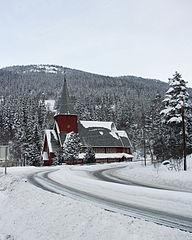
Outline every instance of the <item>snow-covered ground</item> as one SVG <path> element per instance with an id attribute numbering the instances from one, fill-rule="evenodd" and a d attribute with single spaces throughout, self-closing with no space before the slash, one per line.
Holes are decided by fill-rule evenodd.
<path id="1" fill-rule="evenodd" d="M 101 168 L 98 165 L 90 167 L 79 166 L 63 167 L 60 171 L 52 173 L 50 176 L 53 180 L 64 183 L 64 184 L 86 192 L 88 193 L 92 193 L 98 196 L 103 197 L 107 196 L 107 198 L 113 199 L 113 200 L 131 204 L 132 205 L 144 207 L 152 209 L 158 209 L 159 211 L 163 210 L 172 214 L 177 214 L 192 217 L 192 193 L 184 192 L 180 192 L 166 191 L 159 189 L 145 188 L 138 186 L 126 185 L 122 185 L 114 183 L 108 182 L 104 182 L 96 179 L 88 173 L 92 171 Z M 122 164 L 111 164 L 113 167 Z M 126 163 L 128 166 L 133 164 L 131 163 Z M 137 168 L 136 164 L 134 163 L 135 168 Z M 143 176 L 143 184 L 145 180 Z M 141 171 L 139 167 L 138 168 L 141 174 Z M 102 168 L 107 166 L 103 165 Z M 86 168 L 87 172 L 84 171 Z M 183 210 L 185 212 L 183 215 Z"/>
<path id="2" fill-rule="evenodd" d="M 127 165 L 127 167 L 116 171 L 114 174 L 116 174 L 121 177 L 128 180 L 132 180 L 138 183 L 145 184 L 156 187 L 160 187 L 164 188 L 173 189 L 192 192 L 192 155 L 191 155 L 187 157 L 187 167 L 188 171 L 176 171 L 174 170 L 170 171 L 167 166 L 165 166 L 161 164 L 160 165 L 155 167 L 155 169 L 149 162 L 146 167 L 143 167 L 143 163 L 139 164 L 138 163 L 134 163 Z"/>
<path id="3" fill-rule="evenodd" d="M 1 167 L 0 184 L 0 240 L 6 239 L 25 240 L 51 240 L 55 239 L 59 240 L 64 239 L 77 240 L 106 240 L 111 239 L 152 240 L 162 240 L 166 239 L 173 240 L 192 240 L 192 234 L 175 229 L 169 228 L 146 221 L 133 218 L 117 213 L 107 211 L 97 206 L 90 202 L 84 202 L 48 192 L 38 188 L 31 184 L 26 179 L 28 174 L 47 168 L 23 167 L 8 168 L 8 175 L 3 175 L 3 170 Z M 104 194 L 107 186 L 114 189 L 110 183 L 104 183 L 91 177 L 86 172 L 81 170 L 86 170 L 90 172 L 95 169 L 101 169 L 107 166 L 112 168 L 119 164 L 102 164 L 104 165 L 82 166 L 69 166 L 53 167 L 61 169 L 50 176 L 53 178 L 62 181 L 68 179 L 68 183 L 75 184 L 76 180 L 80 181 L 78 186 L 80 187 L 89 185 L 93 186 Z M 120 174 L 125 175 L 131 172 L 133 176 L 137 177 L 133 169 L 142 173 L 143 179 L 148 178 L 147 171 L 154 172 L 153 179 L 158 174 L 158 179 L 167 178 L 165 175 L 169 175 L 165 169 L 152 170 L 152 167 L 147 167 L 146 170 L 139 164 L 131 163 L 124 163 L 119 166 L 128 165 Z M 176 201 L 182 200 L 185 207 L 192 202 L 189 193 L 183 193 L 185 197 L 177 195 Z M 191 171 L 187 179 L 184 179 L 183 175 L 177 175 L 179 173 L 171 173 L 172 175 L 176 174 L 181 181 L 191 181 Z M 99 190 L 100 184 L 103 184 L 104 188 Z M 190 216 L 192 210 L 188 209 Z M 136 192 L 137 188 L 131 188 Z M 168 177 L 169 181 L 173 177 Z M 189 197 L 188 200 L 185 194 Z"/>

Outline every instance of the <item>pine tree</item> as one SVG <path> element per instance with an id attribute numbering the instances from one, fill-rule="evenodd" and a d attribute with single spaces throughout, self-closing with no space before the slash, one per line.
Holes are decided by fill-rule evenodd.
<path id="1" fill-rule="evenodd" d="M 186 83 L 178 72 L 175 72 L 172 78 L 169 79 L 169 88 L 165 95 L 165 99 L 163 100 L 164 104 L 164 108 L 161 112 L 163 125 L 165 129 L 165 142 L 168 150 L 167 153 L 167 157 L 181 158 L 183 154 L 183 150 L 182 127 L 182 117 L 181 113 L 182 111 L 182 107 L 184 107 L 185 111 L 186 139 L 187 137 L 188 152 L 192 143 L 191 134 L 191 130 L 192 126 L 191 119 L 192 115 L 191 114 L 191 110 L 192 108 L 191 103 L 189 100 L 189 95 L 186 88 Z"/>
<path id="2" fill-rule="evenodd" d="M 62 148 L 58 148 L 55 153 L 55 156 L 53 160 L 53 165 L 61 165 L 63 161 L 63 152 Z"/>
<path id="3" fill-rule="evenodd" d="M 48 120 L 47 113 L 46 109 L 45 104 L 44 102 L 40 100 L 40 101 L 37 102 L 36 105 L 37 116 L 38 126 L 40 138 L 43 139 L 44 129 L 46 129 L 47 122 L 46 121 Z"/>
<path id="4" fill-rule="evenodd" d="M 63 155 L 64 161 L 69 162 L 75 163 L 73 162 L 78 159 L 78 156 L 81 150 L 82 145 L 80 140 L 79 135 L 73 132 L 69 132 L 71 133 L 68 133 L 65 140 L 64 145 Z"/>
<path id="5" fill-rule="evenodd" d="M 85 163 L 95 163 L 96 161 L 95 156 L 95 152 L 94 152 L 92 147 L 90 146 L 88 146 L 85 153 L 84 159 Z"/>
<path id="6" fill-rule="evenodd" d="M 164 133 L 160 115 L 163 105 L 162 104 L 161 94 L 157 94 L 155 98 L 151 102 L 151 104 L 148 111 L 146 115 L 145 125 L 146 133 L 146 138 L 147 146 L 150 152 L 151 156 L 153 160 L 156 158 L 154 158 L 156 155 L 157 160 L 164 160 L 164 156 L 165 146 L 163 139 Z"/>
<path id="7" fill-rule="evenodd" d="M 40 154 L 41 150 L 41 145 L 40 140 L 38 127 L 37 122 L 34 122 L 34 125 L 32 134 L 32 138 L 30 152 L 30 159 L 28 161 L 28 165 L 38 166 L 42 166 L 43 164 Z"/>

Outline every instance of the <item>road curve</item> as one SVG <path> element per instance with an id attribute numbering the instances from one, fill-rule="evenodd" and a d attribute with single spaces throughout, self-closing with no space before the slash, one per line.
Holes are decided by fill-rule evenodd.
<path id="1" fill-rule="evenodd" d="M 105 197 L 98 196 L 89 192 L 82 191 L 72 187 L 57 182 L 51 179 L 48 175 L 57 170 L 47 170 L 31 174 L 28 178 L 29 182 L 34 185 L 44 190 L 48 191 L 65 196 L 69 196 L 73 198 L 82 200 L 91 201 L 95 203 L 103 208 L 108 211 L 119 212 L 125 215 L 142 219 L 166 226 L 179 229 L 185 231 L 192 232 L 192 218 L 182 216 L 152 209 L 118 201 Z"/>
<path id="2" fill-rule="evenodd" d="M 190 192 L 191 194 L 191 190 L 181 190 L 175 187 L 169 186 L 163 187 L 165 186 L 161 186 L 146 184 L 139 182 L 134 181 L 123 177 L 116 174 L 116 171 L 120 169 L 124 168 L 127 166 L 123 166 L 119 167 L 109 168 L 93 171 L 95 172 L 88 172 L 97 179 L 103 181 L 111 182 L 121 184 L 127 185 L 131 185 L 150 188 L 156 189 L 167 190 L 183 192 Z"/>

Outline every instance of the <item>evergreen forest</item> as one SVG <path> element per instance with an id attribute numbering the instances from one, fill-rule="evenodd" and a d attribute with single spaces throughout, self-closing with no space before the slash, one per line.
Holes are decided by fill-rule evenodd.
<path id="1" fill-rule="evenodd" d="M 112 121 L 116 123 L 117 129 L 123 129 L 127 132 L 132 144 L 132 152 L 138 151 L 143 152 L 144 144 L 147 153 L 154 155 L 161 161 L 173 157 L 178 158 L 182 158 L 182 121 L 181 117 L 182 101 L 183 101 L 185 112 L 187 148 L 187 153 L 191 153 L 191 105 L 190 101 L 192 93 L 192 89 L 186 88 L 186 84 L 179 73 L 175 73 L 171 80 L 169 80 L 169 84 L 155 79 L 145 79 L 140 77 L 130 76 L 109 77 L 54 65 L 29 65 L 27 66 L 13 66 L 0 69 L 0 145 L 5 144 L 10 144 L 12 157 L 15 159 L 27 158 L 27 165 L 33 165 L 37 166 L 41 165 L 40 156 L 42 145 L 44 128 L 53 128 L 53 119 L 54 113 L 46 109 L 45 100 L 57 100 L 59 96 L 65 74 L 67 81 L 70 97 L 80 120 L 89 120 Z M 177 109 L 177 112 L 170 111 L 170 105 L 173 101 L 170 96 L 178 98 L 171 110 Z M 172 117 L 171 114 L 176 114 L 176 118 Z M 177 91 L 173 91 L 176 85 Z"/>

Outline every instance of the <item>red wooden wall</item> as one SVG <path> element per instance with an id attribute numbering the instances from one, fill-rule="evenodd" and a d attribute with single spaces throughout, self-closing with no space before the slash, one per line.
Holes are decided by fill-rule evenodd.
<path id="1" fill-rule="evenodd" d="M 58 124 L 60 131 L 64 133 L 69 133 L 73 131 L 73 132 L 78 133 L 77 120 L 77 116 L 75 115 L 58 115 L 54 117 Z"/>

